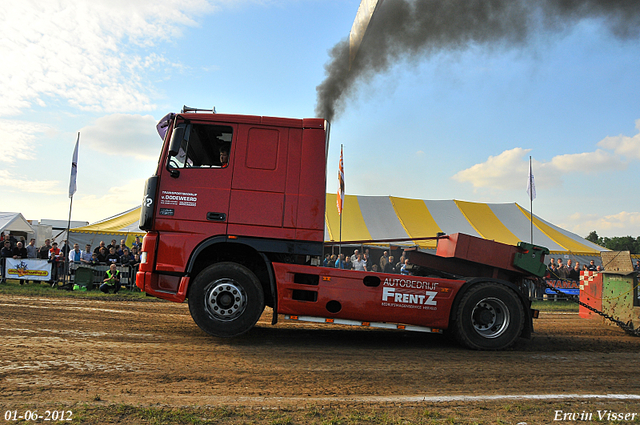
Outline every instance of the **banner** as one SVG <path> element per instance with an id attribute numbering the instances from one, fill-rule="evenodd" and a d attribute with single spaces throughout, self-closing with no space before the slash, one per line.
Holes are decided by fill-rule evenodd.
<path id="1" fill-rule="evenodd" d="M 579 281 L 568 280 L 556 279 L 545 279 L 546 283 L 555 288 L 561 292 L 570 295 L 580 295 Z M 559 295 L 550 288 L 545 288 L 545 294 L 550 295 Z"/>
<path id="2" fill-rule="evenodd" d="M 51 277 L 51 263 L 43 259 L 20 259 L 6 258 L 5 261 L 6 261 L 4 269 L 4 278 L 9 279 L 33 280 L 48 281 Z"/>
<path id="3" fill-rule="evenodd" d="M 528 178 L 527 189 L 527 193 L 529 196 L 529 198 L 532 202 L 536 197 L 536 193 L 535 182 L 534 176 L 532 170 L 531 157 L 530 159 L 530 164 Z"/>
<path id="4" fill-rule="evenodd" d="M 70 176 L 69 193 L 69 198 L 72 198 L 77 188 L 77 172 L 78 154 L 79 140 L 80 134 L 78 131 L 78 136 L 76 144 L 74 149 Z"/>

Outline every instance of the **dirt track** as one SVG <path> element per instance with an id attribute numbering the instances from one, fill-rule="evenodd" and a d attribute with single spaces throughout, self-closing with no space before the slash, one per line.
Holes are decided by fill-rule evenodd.
<path id="1" fill-rule="evenodd" d="M 439 335 L 348 328 L 339 326 L 292 324 L 281 319 L 276 326 L 270 326 L 271 312 L 266 311 L 257 326 L 248 335 L 232 340 L 215 339 L 201 332 L 190 318 L 187 305 L 164 302 L 137 302 L 60 298 L 37 298 L 0 295 L 0 335 L 2 339 L 0 361 L 0 399 L 5 407 L 29 404 L 43 406 L 55 403 L 121 403 L 135 405 L 198 406 L 276 406 L 326 403 L 401 402 L 421 397 L 466 395 L 621 394 L 640 395 L 640 380 L 636 378 L 640 363 L 640 339 L 627 336 L 618 328 L 579 318 L 577 314 L 543 314 L 534 323 L 536 332 L 532 340 L 519 342 L 512 350 L 501 352 L 475 352 L 462 348 Z M 640 413 L 640 399 L 630 404 Z"/>

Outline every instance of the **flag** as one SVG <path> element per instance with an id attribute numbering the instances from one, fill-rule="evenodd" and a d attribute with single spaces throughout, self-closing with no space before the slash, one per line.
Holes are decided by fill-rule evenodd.
<path id="1" fill-rule="evenodd" d="M 338 178 L 339 185 L 337 193 L 337 206 L 338 214 L 341 215 L 343 207 L 344 199 L 344 192 L 345 188 L 344 179 L 343 156 L 343 151 L 341 145 L 341 151 L 339 163 Z"/>
<path id="2" fill-rule="evenodd" d="M 72 198 L 77 189 L 76 185 L 77 173 L 78 151 L 80 132 L 78 136 L 73 155 L 71 170 L 69 189 L 69 197 Z"/>
<path id="3" fill-rule="evenodd" d="M 532 172 L 532 168 L 531 159 L 530 157 L 530 164 L 529 171 L 527 188 L 527 192 L 529 196 L 530 201 L 533 201 L 536 197 L 535 181 L 534 176 Z"/>
<path id="4" fill-rule="evenodd" d="M 169 113 L 166 115 L 157 123 L 156 128 L 159 135 L 163 141 L 164 141 L 166 134 L 171 123 L 171 122 L 175 116 L 175 114 L 173 113 Z"/>

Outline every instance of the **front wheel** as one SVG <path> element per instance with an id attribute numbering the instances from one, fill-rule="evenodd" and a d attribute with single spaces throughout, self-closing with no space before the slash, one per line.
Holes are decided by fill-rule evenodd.
<path id="1" fill-rule="evenodd" d="M 204 331 L 211 335 L 218 337 L 233 337 L 243 334 L 252 328 L 260 317 L 264 309 L 264 294 L 261 284 L 253 272 L 240 264 L 228 262 L 211 265 L 198 274 L 189 290 L 188 303 L 191 315 L 196 324 Z"/>
<path id="2" fill-rule="evenodd" d="M 472 349 L 487 350 L 500 350 L 511 346 L 521 334 L 525 323 L 524 309 L 516 293 L 508 287 L 501 284 L 485 282 L 474 285 L 464 294 L 455 313 L 455 322 L 453 328 L 454 333 L 458 342 Z"/>

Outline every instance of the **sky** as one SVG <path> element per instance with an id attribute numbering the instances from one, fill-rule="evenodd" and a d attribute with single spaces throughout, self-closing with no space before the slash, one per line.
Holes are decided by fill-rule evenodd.
<path id="1" fill-rule="evenodd" d="M 154 126 L 167 112 L 179 112 L 183 106 L 215 109 L 221 113 L 307 118 L 316 116 L 317 88 L 325 79 L 331 48 L 348 37 L 360 0 L 112 0 L 74 1 L 24 0 L 0 12 L 0 211 L 21 212 L 28 220 L 67 219 L 70 205 L 68 190 L 73 149 L 80 132 L 77 190 L 73 198 L 72 220 L 93 222 L 140 205 L 145 180 L 154 173 L 162 143 Z M 346 194 L 385 195 L 423 199 L 450 199 L 494 203 L 517 203 L 529 210 L 530 201 L 526 190 L 530 156 L 538 194 L 532 206 L 535 215 L 584 237 L 594 230 L 601 236 L 640 236 L 640 197 L 634 189 L 640 163 L 640 37 L 621 37 L 604 21 L 591 17 L 553 31 L 537 30 L 521 43 L 474 43 L 431 49 L 428 54 L 400 55 L 384 70 L 370 75 L 344 100 L 343 109 L 333 117 L 327 169 L 327 192 L 336 192 L 340 145 L 344 145 Z"/>

